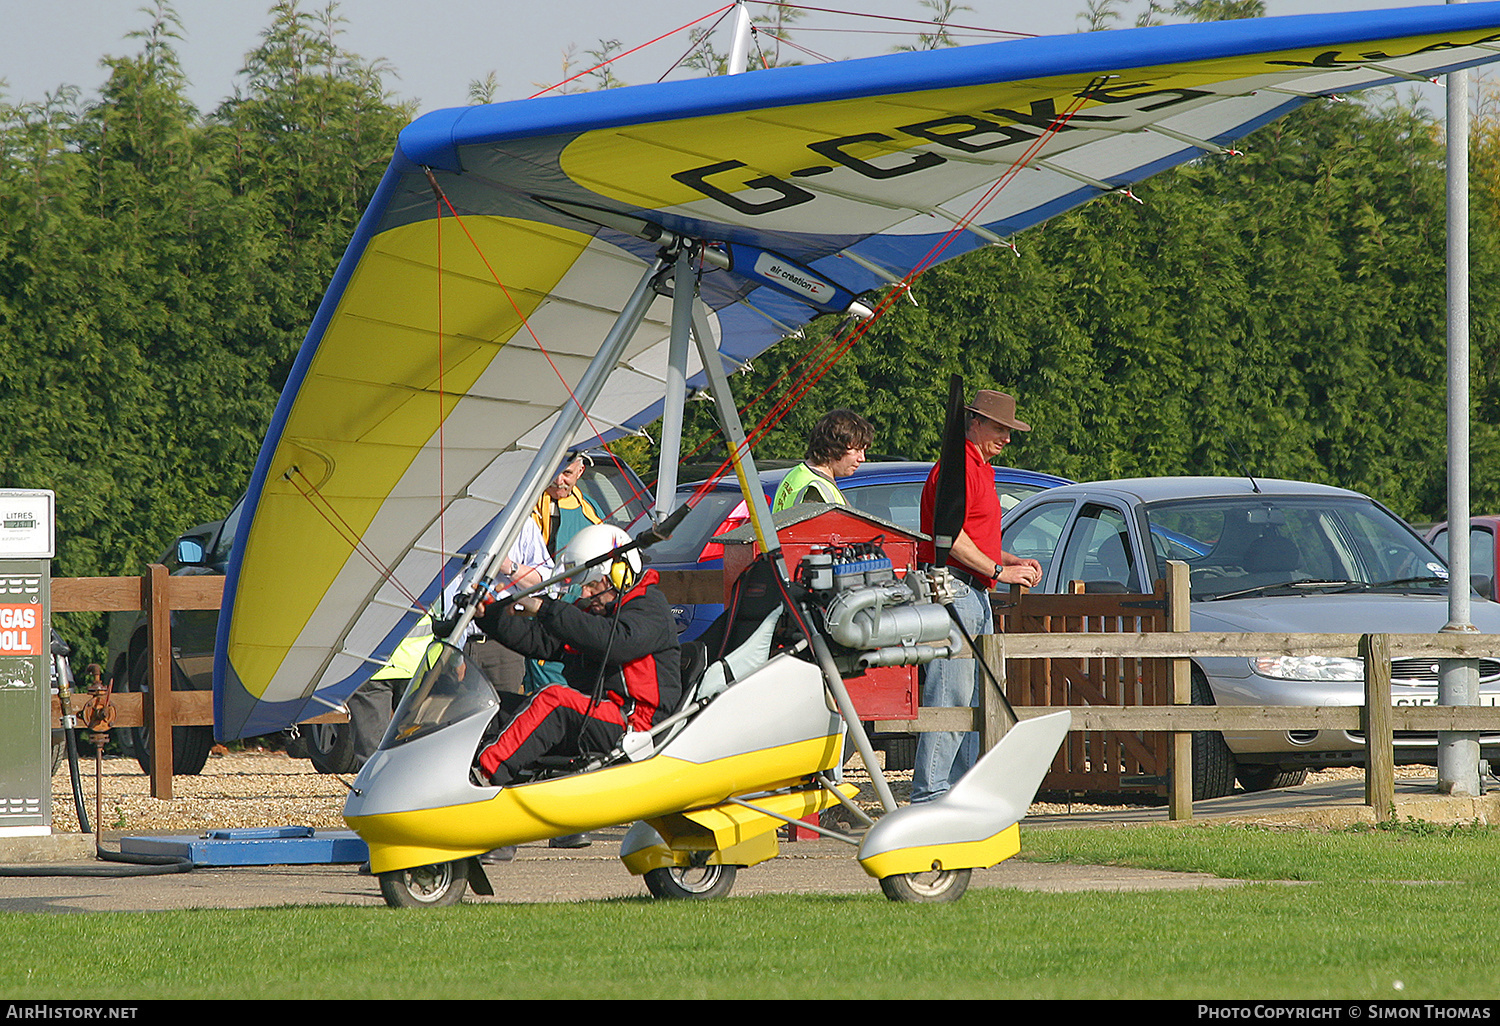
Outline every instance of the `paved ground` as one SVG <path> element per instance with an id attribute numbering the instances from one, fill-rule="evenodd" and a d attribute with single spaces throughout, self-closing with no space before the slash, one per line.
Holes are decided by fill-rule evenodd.
<path id="1" fill-rule="evenodd" d="M 190 873 L 126 878 L 34 876 L 0 878 L 0 911 L 41 912 L 142 911 L 181 908 L 235 908 L 306 904 L 383 905 L 377 881 L 348 865 L 199 868 Z M 515 862 L 489 867 L 496 896 L 469 900 L 511 902 L 565 901 L 646 896 L 645 886 L 622 867 L 617 858 L 621 829 L 598 832 L 591 848 L 573 851 L 551 850 L 544 844 L 524 846 Z M 1373 819 L 1373 812 L 1363 805 L 1362 784 L 1357 779 L 1201 802 L 1195 808 L 1196 819 L 1335 827 Z M 822 839 L 784 843 L 780 857 L 739 874 L 734 893 L 871 893 L 879 886 L 855 863 L 849 845 Z M 974 874 L 971 887 L 1009 887 L 1040 891 L 1129 890 L 1236 886 L 1239 882 L 1200 875 L 1105 867 L 1027 863 L 1013 860 Z M 1436 795 L 1430 778 L 1399 783 L 1396 815 L 1442 822 L 1500 822 L 1500 794 L 1467 800 Z M 0 838 L 0 865 L 56 863 L 95 865 L 91 838 L 78 834 L 41 838 Z M 1028 817 L 1022 830 L 1085 826 L 1114 827 L 1167 822 L 1165 808 L 1126 808 Z M 106 832 L 106 847 L 114 847 L 113 837 Z"/>
<path id="2" fill-rule="evenodd" d="M 263 867 L 199 868 L 188 873 L 130 878 L 29 877 L 0 879 L 0 912 L 147 911 L 188 908 L 245 908 L 311 904 L 384 905 L 377 881 L 349 865 Z M 467 897 L 470 902 L 548 902 L 648 896 L 642 881 L 628 873 L 616 858 L 622 830 L 599 831 L 591 848 L 568 851 L 549 849 L 544 843 L 522 847 L 515 862 L 487 867 L 495 897 Z M 770 893 L 877 893 L 879 885 L 855 863 L 850 846 L 830 839 L 783 844 L 781 856 L 739 874 L 733 892 L 738 895 Z M 970 887 L 1003 886 L 1032 890 L 1073 891 L 1085 889 L 1127 890 L 1236 885 L 1208 876 L 1073 865 L 1035 865 L 1011 861 L 975 874 Z M 97 864 L 85 859 L 73 864 Z"/>

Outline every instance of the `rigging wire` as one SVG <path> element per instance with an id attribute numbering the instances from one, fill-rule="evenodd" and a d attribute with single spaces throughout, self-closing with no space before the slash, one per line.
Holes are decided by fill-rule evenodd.
<path id="1" fill-rule="evenodd" d="M 537 98 L 555 90 L 577 79 L 592 73 L 619 59 L 634 53 L 659 41 L 691 27 L 716 15 L 721 19 L 726 13 L 734 8 L 735 4 L 731 3 L 655 38 L 605 60 L 591 68 L 578 73 L 527 97 L 529 99 Z M 694 44 L 694 48 L 701 44 L 701 40 Z"/>
<path id="2" fill-rule="evenodd" d="M 832 14 L 876 21 L 887 21 L 921 26 L 925 29 L 938 28 L 954 29 L 1023 38 L 1034 38 L 1037 34 L 1018 31 L 949 23 L 940 23 L 928 20 L 844 10 L 781 2 L 777 0 L 746 0 L 746 2 L 795 11 Z M 840 31 L 824 29 L 797 27 L 797 31 Z M 911 29 L 909 34 L 922 34 Z"/>

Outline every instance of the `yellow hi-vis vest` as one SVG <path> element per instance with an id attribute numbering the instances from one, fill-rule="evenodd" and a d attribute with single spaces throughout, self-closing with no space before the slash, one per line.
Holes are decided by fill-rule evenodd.
<path id="1" fill-rule="evenodd" d="M 773 512 L 787 508 L 804 500 L 804 493 L 811 489 L 817 492 L 817 501 L 838 505 L 847 505 L 847 501 L 834 483 L 804 462 L 789 470 L 774 496 L 772 508 Z"/>

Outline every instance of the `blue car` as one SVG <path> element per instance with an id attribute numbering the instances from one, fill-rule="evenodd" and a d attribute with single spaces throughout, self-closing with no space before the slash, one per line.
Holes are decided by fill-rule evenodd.
<path id="1" fill-rule="evenodd" d="M 738 481 L 731 473 L 712 484 L 670 538 L 643 552 L 646 563 L 658 570 L 722 569 L 723 544 L 714 539 L 744 524 L 748 518 Z M 920 532 L 920 495 L 932 466 L 931 462 L 902 462 L 867 462 L 848 477 L 838 480 L 838 487 L 852 506 L 916 532 Z M 993 468 L 997 492 L 1005 512 L 1037 492 L 1073 482 L 1052 475 L 1000 466 Z M 674 603 L 672 609 L 683 642 L 696 639 L 723 611 L 722 603 Z M 759 467 L 762 484 L 769 501 L 795 461 L 773 461 Z M 681 485 L 677 492 L 678 504 L 685 502 L 706 487 L 700 482 Z"/>

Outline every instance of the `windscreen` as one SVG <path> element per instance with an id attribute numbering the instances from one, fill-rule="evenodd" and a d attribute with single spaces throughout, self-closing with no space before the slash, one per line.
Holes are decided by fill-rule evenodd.
<path id="1" fill-rule="evenodd" d="M 1441 592 L 1447 588 L 1447 567 L 1406 524 L 1371 501 L 1355 497 L 1282 498 L 1259 497 L 1158 503 L 1147 508 L 1152 546 L 1164 574 L 1166 559 L 1183 560 L 1190 569 L 1193 600 L 1210 600 L 1312 590 L 1353 591 L 1388 590 Z"/>
<path id="2" fill-rule="evenodd" d="M 459 649 L 445 641 L 434 641 L 427 649 L 394 715 L 380 746 L 383 750 L 403 744 L 484 711 L 499 708 L 493 687 L 476 665 L 468 663 Z"/>

